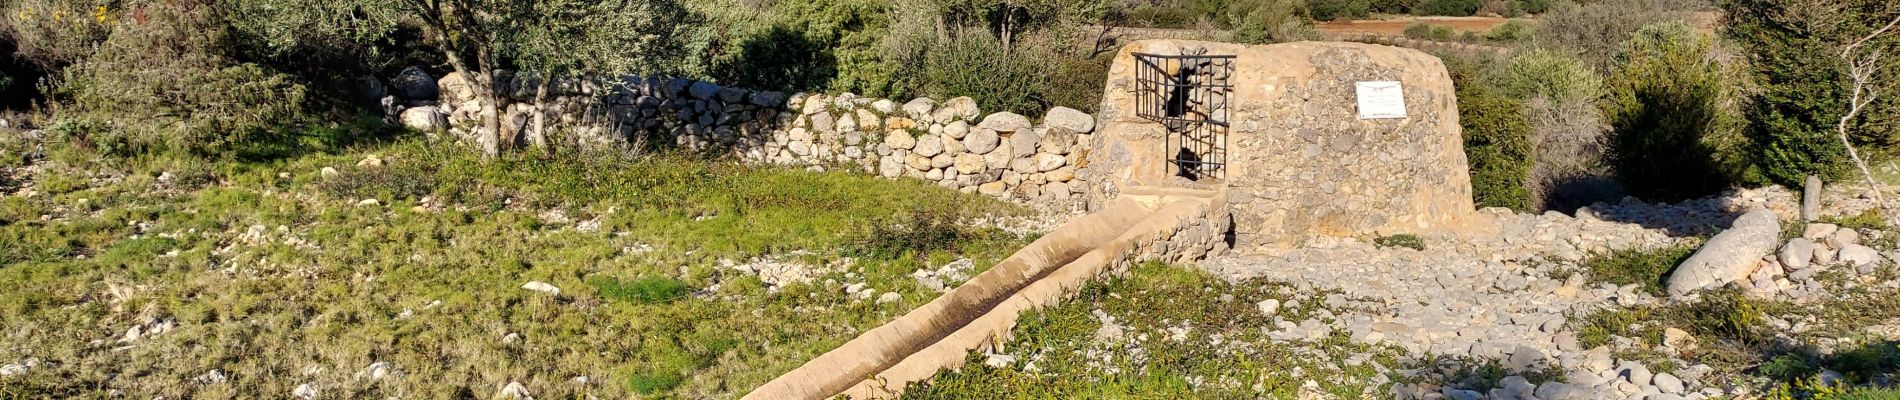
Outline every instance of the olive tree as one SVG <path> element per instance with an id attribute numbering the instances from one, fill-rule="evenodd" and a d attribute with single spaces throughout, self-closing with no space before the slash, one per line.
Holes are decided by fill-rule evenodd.
<path id="1" fill-rule="evenodd" d="M 534 78 L 537 101 L 544 97 L 551 78 L 586 74 L 649 73 L 668 70 L 676 66 L 678 42 L 688 16 L 684 8 L 670 0 L 341 0 L 317 2 L 293 0 L 233 0 L 222 3 L 233 17 L 233 27 L 283 49 L 331 43 L 369 43 L 389 39 L 404 29 L 419 31 L 424 45 L 439 55 L 453 71 L 463 76 L 479 103 L 482 125 L 475 136 L 485 154 L 493 156 L 519 139 L 504 133 L 499 114 L 508 107 L 508 98 L 496 90 L 497 71 L 514 70 Z M 545 144 L 539 135 L 527 139 L 534 144 Z M 539 117 L 532 132 L 542 132 Z"/>

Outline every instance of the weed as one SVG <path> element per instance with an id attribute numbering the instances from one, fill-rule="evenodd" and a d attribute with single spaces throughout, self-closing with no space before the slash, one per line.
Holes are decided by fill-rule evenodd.
<path id="1" fill-rule="evenodd" d="M 1695 252 L 1696 246 L 1684 244 L 1676 246 L 1648 249 L 1619 249 L 1591 254 L 1582 264 L 1589 275 L 1592 282 L 1606 282 L 1620 285 L 1641 284 L 1644 291 L 1656 295 L 1662 294 L 1665 288 L 1665 279 L 1672 270 Z"/>
<path id="2" fill-rule="evenodd" d="M 1877 209 L 1869 209 L 1859 214 L 1848 216 L 1826 216 L 1821 218 L 1822 222 L 1834 224 L 1842 228 L 1858 229 L 1865 230 L 1886 230 L 1888 226 L 1886 219 Z"/>
<path id="3" fill-rule="evenodd" d="M 1374 243 L 1380 247 L 1397 247 L 1408 248 L 1421 251 L 1425 249 L 1425 245 L 1422 239 L 1415 235 L 1411 234 L 1396 234 L 1375 238 Z"/>

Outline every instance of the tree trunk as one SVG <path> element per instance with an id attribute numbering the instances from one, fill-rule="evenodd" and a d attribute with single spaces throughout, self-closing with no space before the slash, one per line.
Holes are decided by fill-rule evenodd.
<path id="1" fill-rule="evenodd" d="M 545 151 L 549 151 L 546 141 L 547 134 L 545 120 L 549 112 L 546 108 L 545 101 L 552 77 L 545 76 L 537 83 L 534 101 L 534 113 L 532 117 L 532 125 L 527 134 L 530 145 Z"/>

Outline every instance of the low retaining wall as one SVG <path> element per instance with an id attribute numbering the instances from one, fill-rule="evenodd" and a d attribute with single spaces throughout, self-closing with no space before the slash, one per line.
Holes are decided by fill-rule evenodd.
<path id="1" fill-rule="evenodd" d="M 1064 107 L 1053 108 L 1039 122 L 1010 112 L 983 114 L 973 100 L 963 96 L 940 102 L 924 97 L 905 102 L 855 96 L 755 91 L 688 80 L 632 77 L 604 80 L 555 80 L 537 107 L 535 78 L 503 73 L 498 75 L 496 89 L 512 102 L 498 113 L 504 135 L 521 146 L 538 137 L 585 147 L 671 145 L 683 149 L 721 154 L 747 162 L 827 168 L 849 168 L 892 178 L 905 177 L 929 180 L 945 187 L 1058 208 L 1075 207 L 1087 184 L 1075 179 L 1075 170 L 1083 165 L 1096 123 L 1092 115 Z M 438 98 L 407 99 L 409 107 L 396 109 L 406 126 L 471 140 L 482 127 L 479 103 L 463 78 L 454 73 L 434 81 L 435 90 L 397 90 L 403 93 L 440 93 Z M 543 132 L 535 131 L 534 115 L 543 117 Z M 403 75 L 423 74 L 418 69 Z"/>

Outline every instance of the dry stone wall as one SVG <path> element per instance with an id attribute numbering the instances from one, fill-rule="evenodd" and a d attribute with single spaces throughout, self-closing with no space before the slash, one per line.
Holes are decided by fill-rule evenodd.
<path id="1" fill-rule="evenodd" d="M 627 77 L 609 80 L 556 80 L 536 103 L 536 78 L 499 74 L 496 91 L 512 101 L 499 114 L 504 141 L 523 146 L 545 140 L 588 147 L 621 146 L 648 148 L 663 145 L 726 156 L 751 163 L 853 169 L 886 177 L 923 179 L 968 193 L 978 193 L 1060 209 L 1072 208 L 1088 185 L 1074 178 L 1076 168 L 1083 164 L 1097 123 L 1093 115 L 1065 107 L 1052 108 L 1037 123 L 1029 117 L 1008 112 L 984 114 L 973 100 L 963 96 L 939 102 L 925 97 L 903 102 L 845 94 L 834 95 L 749 90 L 681 79 Z M 481 109 L 466 81 L 454 73 L 435 81 L 439 98 L 408 98 L 407 107 L 394 110 L 405 125 L 427 132 L 444 132 L 470 142 L 482 128 Z M 543 122 L 539 131 L 533 121 L 538 112 Z M 426 94 L 437 90 L 398 90 Z"/>

